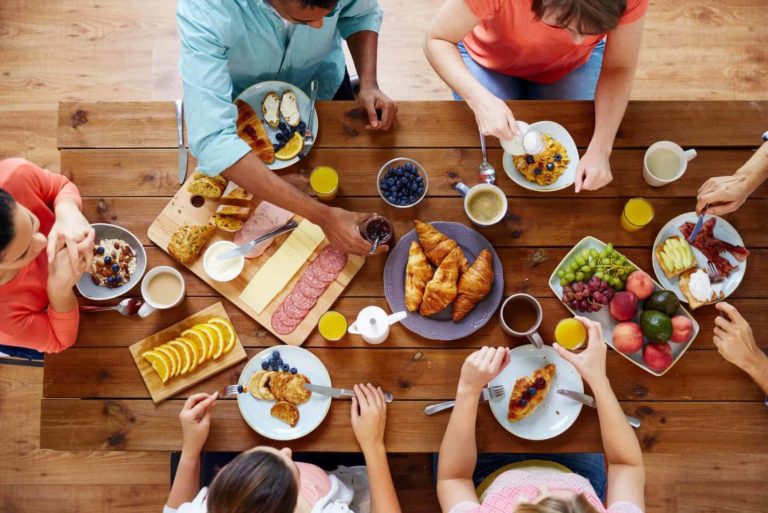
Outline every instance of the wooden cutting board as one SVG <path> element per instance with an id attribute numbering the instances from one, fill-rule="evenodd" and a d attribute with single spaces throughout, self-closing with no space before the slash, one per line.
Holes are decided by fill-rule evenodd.
<path id="1" fill-rule="evenodd" d="M 327 289 L 297 328 L 288 335 L 276 334 L 271 325 L 271 316 L 299 279 L 309 263 L 328 243 L 327 238 L 318 246 L 313 254 L 283 289 L 260 314 L 239 298 L 240 294 L 260 268 L 290 235 L 290 232 L 277 237 L 264 254 L 255 259 L 246 259 L 244 269 L 236 279 L 223 283 L 212 280 L 205 271 L 203 265 L 203 256 L 207 247 L 219 240 L 233 240 L 234 234 L 217 230 L 196 261 L 186 267 L 204 281 L 285 343 L 292 345 L 301 345 L 317 325 L 322 314 L 329 310 L 344 289 L 365 263 L 365 258 L 357 255 L 349 255 L 347 265 Z M 167 247 L 172 235 L 178 227 L 184 224 L 207 224 L 210 217 L 215 211 L 221 201 L 207 198 L 202 206 L 196 208 L 192 203 L 192 197 L 186 190 L 191 177 L 180 189 L 150 226 L 147 237 L 167 253 Z M 303 219 L 296 215 L 293 219 L 299 222 Z"/>
<path id="2" fill-rule="evenodd" d="M 223 355 L 217 360 L 205 361 L 193 371 L 185 375 L 171 378 L 164 384 L 153 368 L 141 355 L 144 352 L 159 346 L 178 337 L 181 332 L 197 324 L 206 322 L 213 317 L 221 317 L 230 320 L 228 315 L 221 302 L 218 302 L 130 346 L 131 353 L 154 403 L 158 403 L 203 380 L 230 367 L 247 358 L 246 353 L 237 334 L 234 348 L 228 353 Z"/>

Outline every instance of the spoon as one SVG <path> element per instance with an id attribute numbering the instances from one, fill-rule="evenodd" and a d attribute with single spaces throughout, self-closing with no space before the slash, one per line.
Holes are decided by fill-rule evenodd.
<path id="1" fill-rule="evenodd" d="M 496 179 L 496 172 L 493 166 L 489 163 L 487 159 L 485 134 L 480 131 L 480 138 L 483 160 L 478 169 L 478 178 L 479 182 L 484 183 L 494 184 Z"/>
<path id="2" fill-rule="evenodd" d="M 80 306 L 80 312 L 98 312 L 114 310 L 124 316 L 129 317 L 137 314 L 142 304 L 141 300 L 134 298 L 126 298 L 116 305 L 110 306 L 92 306 L 84 305 Z"/>
<path id="3" fill-rule="evenodd" d="M 374 255 L 376 254 L 376 251 L 380 243 L 380 238 L 381 237 L 377 236 L 374 241 L 373 243 L 369 254 Z"/>

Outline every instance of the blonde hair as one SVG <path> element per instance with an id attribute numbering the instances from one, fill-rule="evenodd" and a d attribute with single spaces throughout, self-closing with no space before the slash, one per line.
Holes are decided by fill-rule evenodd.
<path id="1" fill-rule="evenodd" d="M 599 513 L 581 493 L 570 499 L 552 498 L 548 497 L 536 504 L 519 504 L 513 513 Z"/>

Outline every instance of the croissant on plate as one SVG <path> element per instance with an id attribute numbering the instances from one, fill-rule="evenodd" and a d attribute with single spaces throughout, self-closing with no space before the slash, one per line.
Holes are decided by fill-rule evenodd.
<path id="1" fill-rule="evenodd" d="M 429 316 L 439 312 L 446 308 L 450 303 L 454 301 L 457 295 L 457 283 L 459 275 L 459 269 L 460 261 L 464 258 L 462 250 L 456 247 L 445 257 L 432 278 L 427 284 L 419 311 L 422 316 Z"/>
<path id="2" fill-rule="evenodd" d="M 237 124 L 237 132 L 239 137 L 244 140 L 263 162 L 270 164 L 275 161 L 275 153 L 274 148 L 264 125 L 255 111 L 248 103 L 241 100 L 236 100 L 235 103 L 238 111 Z"/>
<path id="3" fill-rule="evenodd" d="M 414 312 L 419 310 L 427 283 L 432 279 L 434 272 L 418 242 L 412 241 L 410 246 L 408 260 L 406 268 L 405 291 L 405 304 L 408 311 Z"/>
<path id="4" fill-rule="evenodd" d="M 459 247 L 456 241 L 448 237 L 428 223 L 425 223 L 419 220 L 415 220 L 416 231 L 420 242 L 428 260 L 435 266 L 439 266 L 449 253 Z M 460 258 L 459 265 L 460 272 L 465 272 L 469 266 L 462 250 Z"/>
<path id="5" fill-rule="evenodd" d="M 467 272 L 463 273 L 458 283 L 458 295 L 456 300 L 453 305 L 452 320 L 457 322 L 464 318 L 490 291 L 494 280 L 493 265 L 493 258 L 491 254 L 487 249 L 483 249 Z"/>

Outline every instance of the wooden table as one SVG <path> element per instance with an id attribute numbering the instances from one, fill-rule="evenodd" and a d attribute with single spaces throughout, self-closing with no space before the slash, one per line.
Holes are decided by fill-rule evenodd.
<path id="1" fill-rule="evenodd" d="M 672 217 L 693 209 L 696 190 L 708 177 L 731 173 L 751 155 L 768 123 L 768 102 L 633 102 L 629 106 L 611 157 L 614 181 L 602 190 L 575 196 L 571 190 L 548 194 L 532 194 L 513 184 L 502 172 L 501 151 L 493 138 L 488 158 L 499 172 L 499 184 L 508 196 L 512 221 L 481 231 L 495 246 L 505 265 L 505 294 L 523 290 L 541 298 L 546 313 L 542 333 L 551 334 L 557 321 L 568 314 L 546 285 L 550 273 L 572 244 L 590 233 L 613 243 L 645 270 L 651 272 L 650 247 L 659 229 Z M 157 406 L 152 403 L 126 346 L 218 300 L 215 291 L 185 270 L 188 298 L 178 307 L 141 320 L 124 318 L 115 313 L 82 315 L 79 343 L 66 352 L 46 357 L 42 406 L 41 446 L 61 450 L 176 450 L 182 445 L 178 416 L 184 397 L 194 392 L 218 390 L 237 379 L 242 365 L 220 374 Z M 341 171 L 341 194 L 334 204 L 359 211 L 377 211 L 393 220 L 400 235 L 411 229 L 412 218 L 468 222 L 450 182 L 457 177 L 471 184 L 481 157 L 473 116 L 463 102 L 402 102 L 396 127 L 388 133 L 370 134 L 352 103 L 318 103 L 322 129 L 315 148 L 298 170 L 305 173 L 321 163 Z M 145 237 L 148 226 L 178 188 L 174 110 L 171 102 L 60 104 L 58 136 L 62 171 L 80 187 L 88 220 L 121 224 L 139 236 L 146 246 L 150 266 L 178 264 Z M 679 363 L 662 379 L 650 375 L 611 350 L 608 355 L 608 374 L 625 411 L 643 419 L 637 434 L 645 451 L 663 453 L 768 453 L 768 411 L 759 392 L 747 376 L 719 356 L 711 341 L 715 309 L 708 307 L 695 312 L 703 330 Z M 454 343 L 425 340 L 396 325 L 387 343 L 370 347 L 353 335 L 333 344 L 313 333 L 304 345 L 325 362 L 335 385 L 347 387 L 359 381 L 372 381 L 393 392 L 397 399 L 390 407 L 387 442 L 390 452 L 437 452 L 449 415 L 424 416 L 424 405 L 453 397 L 463 359 L 479 346 L 525 343 L 505 335 L 494 321 L 471 337 Z M 768 229 L 768 188 L 762 186 L 729 221 L 737 227 L 751 252 L 746 278 L 731 300 L 751 323 L 758 343 L 768 347 Z M 599 451 L 601 447 L 596 412 L 585 407 L 575 425 L 563 435 L 545 442 L 527 442 L 511 436 L 495 421 L 487 407 L 479 408 L 478 441 L 480 451 L 519 452 Z M 375 175 L 382 163 L 399 155 L 419 160 L 430 173 L 429 198 L 413 210 L 389 209 L 376 193 Z M 649 188 L 640 177 L 644 148 L 662 138 L 699 150 L 685 177 L 664 189 Z M 527 120 L 552 119 L 569 128 L 582 152 L 594 128 L 591 102 L 526 102 L 513 105 L 517 117 Z M 313 434 L 288 444 L 297 451 L 357 451 L 349 423 L 349 402 L 334 401 L 327 419 Z M 207 450 L 240 450 L 265 441 L 246 426 L 233 400 L 224 400 L 217 408 Z M 385 257 L 371 258 L 334 306 L 351 320 L 367 304 L 385 305 L 381 280 Z M 657 216 L 648 228 L 632 235 L 619 228 L 619 215 L 626 198 L 638 195 L 652 198 Z M 226 306 L 250 356 L 278 341 L 227 301 Z"/>

